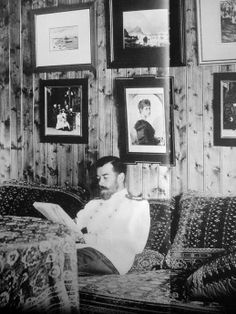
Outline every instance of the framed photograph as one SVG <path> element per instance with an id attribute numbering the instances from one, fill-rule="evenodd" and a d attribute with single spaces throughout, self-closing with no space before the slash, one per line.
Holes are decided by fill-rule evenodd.
<path id="1" fill-rule="evenodd" d="M 227 63 L 236 62 L 236 53 L 235 55 L 236 47 L 236 0 L 197 0 L 197 19 L 198 41 L 198 60 L 200 65 L 208 64 Z"/>
<path id="2" fill-rule="evenodd" d="M 68 6 L 37 9 L 32 11 L 32 22 L 33 38 L 32 42 L 33 46 L 33 52 L 34 68 L 36 72 L 60 71 L 67 70 L 81 70 L 85 69 L 94 70 L 95 55 L 94 52 L 95 39 L 94 22 L 94 13 L 93 4 L 89 3 Z"/>
<path id="3" fill-rule="evenodd" d="M 165 0 L 106 0 L 105 5 L 106 12 L 107 64 L 108 68 L 148 67 L 179 66 L 185 64 L 185 42 L 184 19 L 184 0 L 178 0 L 173 1 Z"/>
<path id="4" fill-rule="evenodd" d="M 224 73 L 214 73 L 214 100 L 213 104 L 214 114 L 214 145 L 219 146 L 236 146 L 236 72 L 226 72 Z"/>
<path id="5" fill-rule="evenodd" d="M 76 143 L 88 143 L 88 79 L 64 79 L 60 80 L 40 80 L 40 115 L 41 137 L 42 142 Z"/>
<path id="6" fill-rule="evenodd" d="M 134 78 L 117 78 L 115 83 L 118 108 L 119 142 L 120 156 L 126 163 L 147 162 L 165 164 L 174 164 L 173 105 L 173 77 L 136 77 Z"/>

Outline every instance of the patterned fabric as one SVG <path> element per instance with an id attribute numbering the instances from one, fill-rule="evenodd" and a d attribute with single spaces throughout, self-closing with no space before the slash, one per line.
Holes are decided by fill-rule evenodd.
<path id="1" fill-rule="evenodd" d="M 171 214 L 174 209 L 174 199 L 170 200 L 161 200 L 149 201 L 150 205 L 150 209 L 151 223 L 149 235 L 145 248 L 148 249 L 157 251 L 160 253 L 165 255 L 170 247 L 170 236 L 171 238 L 170 230 L 171 218 Z"/>
<path id="2" fill-rule="evenodd" d="M 188 314 L 193 313 L 195 314 L 200 313 L 223 313 L 223 308 L 216 303 L 212 304 L 205 304 L 201 301 L 197 303 L 189 301 L 185 302 L 178 300 L 176 290 L 172 283 L 177 273 L 171 270 L 158 270 L 156 271 L 141 271 L 138 273 L 132 273 L 121 276 L 119 275 L 92 276 L 86 277 L 79 277 L 80 309 L 81 313 L 107 313 L 126 314 L 131 313 L 135 314 L 140 313 L 184 313 Z"/>
<path id="3" fill-rule="evenodd" d="M 216 257 L 223 254 L 225 250 L 220 248 L 182 248 L 184 249 L 179 249 L 175 250 L 171 249 L 168 253 L 165 258 L 164 265 L 172 269 L 179 269 L 191 272 L 197 269 L 214 257 Z"/>
<path id="4" fill-rule="evenodd" d="M 187 289 L 188 294 L 191 299 L 200 300 L 216 300 L 226 302 L 228 303 L 230 299 L 235 301 L 236 289 L 236 250 L 223 256 L 217 258 L 203 266 L 193 273 L 187 280 Z"/>
<path id="5" fill-rule="evenodd" d="M 68 313 L 78 310 L 79 300 L 77 277 L 77 266 L 75 242 L 75 237 L 67 228 L 61 225 L 54 224 L 46 220 L 30 217 L 5 216 L 0 218 L 0 310 L 5 312 L 41 312 Z"/>
<path id="6" fill-rule="evenodd" d="M 177 233 L 172 246 L 172 250 L 177 251 L 183 248 L 221 248 L 228 249 L 233 246 L 236 246 L 236 235 L 235 231 L 236 219 L 236 196 L 230 196 L 224 197 L 219 195 L 217 196 L 209 195 L 189 191 L 191 192 L 184 193 L 180 199 L 178 206 L 180 212 L 180 216 Z"/>
<path id="7" fill-rule="evenodd" d="M 55 187 L 51 187 L 44 185 L 31 185 L 24 183 L 8 183 L 0 186 L 0 214 L 5 215 L 29 216 L 33 217 L 44 218 L 44 216 L 37 211 L 33 206 L 33 203 L 36 201 L 44 202 L 55 203 L 61 206 L 68 214 L 71 218 L 75 218 L 78 211 L 83 207 L 85 203 L 88 199 L 88 192 L 84 188 L 80 187 L 75 188 L 67 187 L 63 188 Z"/>
<path id="8" fill-rule="evenodd" d="M 158 252 L 153 250 L 145 249 L 144 249 L 142 253 L 136 255 L 135 258 L 134 262 L 131 268 L 128 273 L 144 271 L 148 271 L 160 269 L 162 267 L 163 259 L 164 261 L 164 256 Z"/>

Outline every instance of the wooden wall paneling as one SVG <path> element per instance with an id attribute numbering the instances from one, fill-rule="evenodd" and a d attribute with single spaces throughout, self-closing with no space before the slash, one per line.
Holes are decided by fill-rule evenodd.
<path id="1" fill-rule="evenodd" d="M 196 9 L 194 1 L 188 0 L 186 3 L 186 20 L 187 60 L 188 64 L 187 71 L 187 102 L 188 136 L 187 140 L 188 150 L 188 188 L 198 190 L 203 190 L 203 152 L 202 107 L 202 68 L 197 65 L 197 53 L 196 55 L 197 47 L 196 20 Z"/>
<path id="2" fill-rule="evenodd" d="M 170 76 L 174 76 L 174 88 L 173 86 L 174 94 L 173 96 L 174 100 L 174 107 L 173 113 L 174 117 L 173 126 L 174 132 L 175 154 L 175 159 L 176 165 L 171 168 L 171 191 L 173 195 L 180 193 L 182 191 L 187 189 L 188 182 L 187 171 L 187 116 L 186 87 L 186 67 L 181 67 L 177 68 L 170 68 Z"/>
<path id="3" fill-rule="evenodd" d="M 21 64 L 20 49 L 20 31 L 21 27 L 20 23 L 21 17 L 21 2 L 17 0 L 9 1 L 9 36 L 10 46 L 9 44 L 10 56 L 9 64 L 10 70 L 10 87 L 9 100 L 11 108 L 10 112 L 11 116 L 10 118 L 11 136 L 11 153 L 10 166 L 11 164 L 10 175 L 11 179 L 15 179 L 22 178 L 23 171 L 22 166 L 22 127 L 21 110 L 22 112 L 21 103 L 21 73 L 20 68 Z"/>
<path id="4" fill-rule="evenodd" d="M 33 135 L 34 151 L 33 156 L 34 154 L 34 182 L 46 184 L 48 183 L 47 178 L 47 149 L 46 144 L 41 142 L 40 135 L 40 128 L 42 127 L 40 119 L 40 106 L 39 83 L 40 79 L 44 80 L 47 78 L 45 73 L 34 73 L 32 78 L 33 84 L 33 104 L 34 130 Z M 32 2 L 32 9 L 37 9 L 46 7 L 46 0 L 37 0 Z"/>
<path id="5" fill-rule="evenodd" d="M 143 196 L 143 189 L 142 185 L 143 177 L 142 164 L 138 163 L 137 164 L 127 165 L 127 188 L 130 193 L 135 196 Z"/>
<path id="6" fill-rule="evenodd" d="M 220 182 L 221 176 L 220 161 L 220 151 L 219 147 L 214 146 L 213 139 L 213 97 L 214 93 L 213 88 L 213 73 L 218 71 L 218 66 L 206 66 L 202 68 L 203 73 L 202 96 L 203 108 L 203 121 L 204 153 L 204 191 L 215 192 L 220 192 Z"/>
<path id="7" fill-rule="evenodd" d="M 22 79 L 22 96 L 23 128 L 23 171 L 24 179 L 28 181 L 33 181 L 34 172 L 33 157 L 33 119 L 34 121 L 33 112 L 33 78 L 32 71 L 31 48 L 31 36 L 30 31 L 31 27 L 30 22 L 30 18 L 31 2 L 26 0 L 22 0 L 21 13 L 22 24 L 21 33 L 21 43 L 22 73 L 21 71 Z"/>
<path id="8" fill-rule="evenodd" d="M 0 23 L 1 27 L 0 38 L 1 45 L 0 48 L 0 119 L 0 149 L 1 153 L 0 162 L 0 182 L 9 179 L 10 175 L 10 149 L 11 145 L 10 132 L 10 115 L 9 92 L 9 30 L 9 1 L 3 0 L 0 4 Z"/>

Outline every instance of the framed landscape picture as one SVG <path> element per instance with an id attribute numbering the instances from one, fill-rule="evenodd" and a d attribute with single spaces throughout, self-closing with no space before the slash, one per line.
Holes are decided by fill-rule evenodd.
<path id="1" fill-rule="evenodd" d="M 143 162 L 150 162 L 164 164 L 174 164 L 173 117 L 173 77 L 137 77 L 133 78 L 116 79 L 115 85 L 118 110 L 119 140 L 120 155 L 122 159 L 128 163 Z"/>
<path id="2" fill-rule="evenodd" d="M 236 62 L 236 53 L 235 55 L 236 47 L 236 0 L 197 0 L 197 18 L 198 40 L 198 59 L 200 65 L 208 64 L 227 63 L 232 63 Z"/>
<path id="3" fill-rule="evenodd" d="M 176 66 L 185 65 L 185 50 L 184 11 L 184 1 L 180 0 L 173 1 L 163 0 L 105 0 L 106 18 L 107 58 L 108 68 L 143 67 Z"/>
<path id="4" fill-rule="evenodd" d="M 214 73 L 214 100 L 213 104 L 214 114 L 214 145 L 219 146 L 236 146 L 236 72 L 226 72 L 224 73 Z"/>
<path id="5" fill-rule="evenodd" d="M 82 4 L 59 7 L 55 7 L 32 10 L 31 15 L 32 18 L 33 48 L 34 71 L 38 72 L 57 71 L 68 70 L 76 70 L 89 69 L 94 71 L 94 62 L 95 57 L 94 50 L 95 40 L 93 4 L 91 2 Z"/>
<path id="6" fill-rule="evenodd" d="M 47 142 L 72 143 L 88 143 L 88 79 L 63 79 L 61 80 L 40 80 L 40 110 L 41 142 Z"/>

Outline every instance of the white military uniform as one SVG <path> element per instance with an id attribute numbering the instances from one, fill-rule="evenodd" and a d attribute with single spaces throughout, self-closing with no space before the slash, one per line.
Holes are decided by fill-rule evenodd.
<path id="1" fill-rule="evenodd" d="M 98 199 L 92 200 L 87 204 L 83 210 L 79 211 L 76 218 L 76 222 L 80 229 L 86 228 L 88 232 L 84 234 L 85 244 L 79 244 L 76 248 L 91 247 L 99 251 L 107 257 L 121 274 L 126 274 L 133 264 L 135 255 L 144 249 L 148 237 L 150 226 L 150 219 L 149 204 L 147 200 L 140 199 L 140 200 L 130 198 L 126 189 L 122 189 L 122 190 L 113 194 L 108 200 Z"/>

